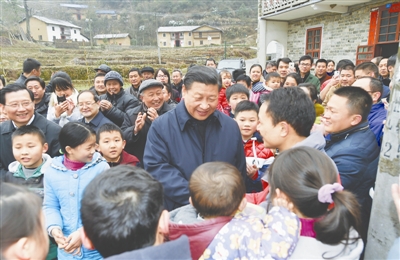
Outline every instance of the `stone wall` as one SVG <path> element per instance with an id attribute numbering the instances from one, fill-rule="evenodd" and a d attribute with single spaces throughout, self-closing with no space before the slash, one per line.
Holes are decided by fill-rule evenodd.
<path id="1" fill-rule="evenodd" d="M 341 14 L 323 13 L 323 14 L 289 22 L 288 31 L 288 41 L 287 48 L 288 56 L 294 60 L 298 60 L 305 52 L 306 31 L 311 28 L 322 27 L 322 40 L 321 58 L 332 59 L 337 62 L 341 59 L 349 59 L 355 62 L 356 56 L 357 46 L 367 44 L 369 31 L 370 19 L 370 10 L 388 3 L 392 3 L 396 1 L 371 1 L 371 3 L 358 5 L 349 8 L 349 12 L 345 14 Z"/>

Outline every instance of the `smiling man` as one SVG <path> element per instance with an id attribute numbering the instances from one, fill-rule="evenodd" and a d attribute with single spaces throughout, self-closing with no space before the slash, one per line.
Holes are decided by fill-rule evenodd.
<path id="1" fill-rule="evenodd" d="M 7 171 L 8 165 L 15 160 L 12 152 L 11 137 L 13 132 L 18 128 L 25 125 L 32 125 L 38 127 L 45 135 L 49 148 L 47 152 L 51 157 L 58 155 L 60 147 L 59 144 L 58 137 L 61 127 L 42 116 L 38 113 L 34 111 L 35 106 L 34 103 L 34 97 L 33 93 L 22 85 L 16 83 L 8 85 L 4 88 L 0 90 L 0 104 L 2 104 L 10 120 L 4 122 L 0 124 L 0 175 Z"/>
<path id="2" fill-rule="evenodd" d="M 136 156 L 142 163 L 143 159 L 143 155 L 146 143 L 148 132 L 153 121 L 168 111 L 172 109 L 164 100 L 163 93 L 163 89 L 164 85 L 160 82 L 154 79 L 150 79 L 143 81 L 139 88 L 139 97 L 142 101 L 141 105 L 133 109 L 127 111 L 121 128 L 123 131 L 123 136 L 127 143 L 125 149 L 129 153 Z"/>
<path id="3" fill-rule="evenodd" d="M 189 203 L 189 191 L 188 184 L 193 171 L 200 165 L 206 162 L 221 161 L 229 163 L 237 167 L 244 177 L 247 175 L 244 151 L 240 131 L 235 121 L 217 110 L 219 90 L 218 81 L 218 75 L 215 69 L 203 66 L 194 66 L 186 74 L 182 91 L 183 100 L 172 110 L 153 122 L 148 134 L 144 157 L 144 168 L 163 184 L 165 194 L 164 205 L 168 211 Z"/>
<path id="4" fill-rule="evenodd" d="M 365 240 L 367 232 L 372 202 L 369 192 L 370 188 L 374 186 L 375 181 L 380 150 L 373 134 L 368 125 L 368 116 L 370 112 L 373 101 L 369 93 L 360 87 L 347 87 L 336 90 L 327 104 L 323 118 L 325 130 L 329 134 L 326 136 L 327 144 L 325 148 L 326 152 L 330 156 L 337 166 L 340 174 L 343 187 L 355 194 L 361 206 L 361 210 L 362 224 L 364 232 L 362 236 Z"/>

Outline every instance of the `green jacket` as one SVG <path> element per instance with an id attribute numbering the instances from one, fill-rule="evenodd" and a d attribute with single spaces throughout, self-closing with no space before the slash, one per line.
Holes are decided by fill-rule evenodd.
<path id="1" fill-rule="evenodd" d="M 314 85 L 317 89 L 318 93 L 320 92 L 320 81 L 317 77 L 313 75 L 312 75 L 309 71 L 307 76 L 306 74 L 304 81 L 302 82 L 306 83 L 310 83 Z"/>

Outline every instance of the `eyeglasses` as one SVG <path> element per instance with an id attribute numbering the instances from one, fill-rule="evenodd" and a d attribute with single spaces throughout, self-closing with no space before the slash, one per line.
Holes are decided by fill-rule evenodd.
<path id="1" fill-rule="evenodd" d="M 157 75 L 157 77 L 162 78 L 169 77 L 166 75 Z"/>
<path id="2" fill-rule="evenodd" d="M 85 102 L 83 103 L 78 103 L 77 105 L 78 107 L 82 107 L 87 106 L 87 107 L 91 106 L 95 103 L 97 102 Z"/>
<path id="3" fill-rule="evenodd" d="M 305 63 L 301 63 L 298 65 L 306 67 L 311 66 L 311 64 Z"/>
<path id="4" fill-rule="evenodd" d="M 22 108 L 26 108 L 33 103 L 31 102 L 33 101 L 22 101 L 24 102 L 16 103 L 7 104 L 4 106 L 12 107 L 10 108 L 16 109 L 20 106 L 24 107 Z"/>

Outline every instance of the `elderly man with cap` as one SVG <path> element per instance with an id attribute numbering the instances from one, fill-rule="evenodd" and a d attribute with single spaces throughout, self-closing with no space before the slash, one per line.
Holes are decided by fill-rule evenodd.
<path id="1" fill-rule="evenodd" d="M 125 112 L 140 105 L 140 103 L 136 97 L 125 92 L 123 88 L 123 78 L 118 72 L 114 71 L 109 71 L 105 76 L 104 80 L 104 84 L 107 90 L 106 94 L 100 95 L 100 108 L 103 114 L 116 125 L 121 126 L 124 121 Z"/>
<path id="2" fill-rule="evenodd" d="M 98 73 L 106 74 L 112 70 L 110 67 L 105 64 L 101 64 L 99 67 L 94 69 L 95 72 Z"/>
<path id="3" fill-rule="evenodd" d="M 155 71 L 154 70 L 152 67 L 144 67 L 141 69 L 141 73 L 143 80 L 152 79 L 154 78 Z"/>
<path id="4" fill-rule="evenodd" d="M 141 162 L 143 159 L 143 154 L 147 138 L 147 134 L 153 121 L 168 111 L 172 109 L 163 99 L 163 84 L 155 79 L 150 79 L 143 81 L 139 88 L 139 96 L 142 101 L 141 105 L 131 110 L 127 111 L 122 127 L 124 138 L 127 143 L 124 149 L 129 153 L 136 156 Z"/>

